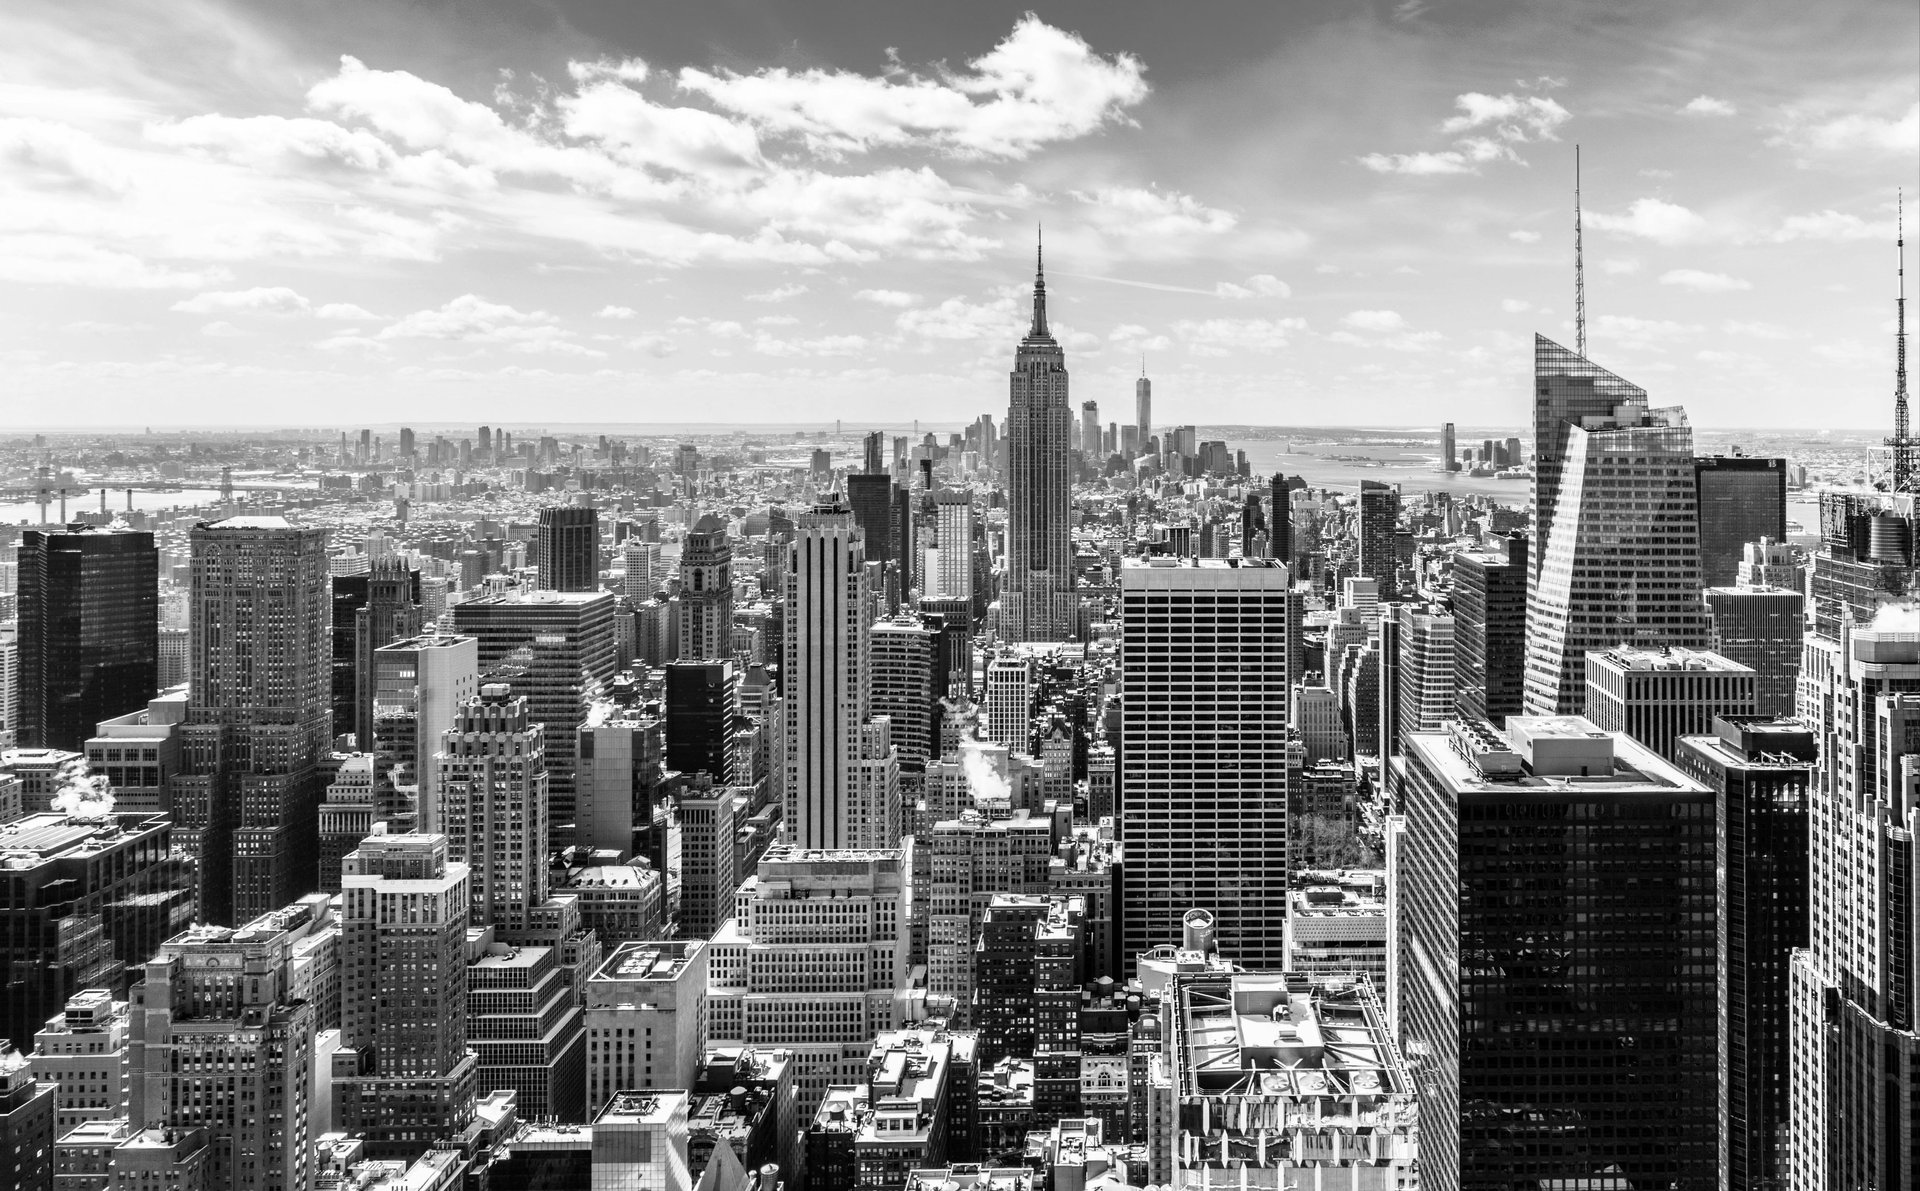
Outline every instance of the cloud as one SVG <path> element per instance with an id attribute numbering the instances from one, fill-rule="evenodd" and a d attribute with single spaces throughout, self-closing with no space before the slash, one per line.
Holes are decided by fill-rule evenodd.
<path id="1" fill-rule="evenodd" d="M 1003 298 L 987 304 L 972 303 L 961 297 L 945 299 L 938 307 L 906 310 L 896 318 L 896 327 L 910 337 L 955 340 L 1018 337 L 1019 320 L 1012 298 Z"/>
<path id="2" fill-rule="evenodd" d="M 1174 341 L 1184 343 L 1195 355 L 1223 355 L 1230 349 L 1267 353 L 1284 349 L 1293 335 L 1307 330 L 1306 319 L 1292 317 L 1277 319 L 1239 318 L 1220 318 L 1176 321 L 1171 328 Z"/>
<path id="3" fill-rule="evenodd" d="M 1849 338 L 1832 342 L 1814 345 L 1811 350 L 1816 355 L 1836 366 L 1859 369 L 1864 368 L 1885 368 L 1888 362 L 1888 351 L 1885 346 L 1878 344 L 1868 344 L 1856 339 Z"/>
<path id="4" fill-rule="evenodd" d="M 1342 317 L 1341 324 L 1349 329 L 1373 332 L 1390 332 L 1406 329 L 1406 322 L 1399 313 L 1389 310 L 1356 310 Z"/>
<path id="5" fill-rule="evenodd" d="M 1530 244 L 1539 242 L 1542 237 L 1540 232 L 1524 229 L 1516 229 L 1508 233 L 1509 238 L 1519 243 Z"/>
<path id="6" fill-rule="evenodd" d="M 1920 151 L 1920 103 L 1915 103 L 1897 115 L 1851 110 L 1837 116 L 1803 109 L 1789 110 L 1770 143 L 1789 146 L 1818 154 L 1833 155 L 1862 154 L 1910 156 Z"/>
<path id="7" fill-rule="evenodd" d="M 222 320 L 209 323 L 202 326 L 201 334 L 209 337 L 220 338 L 240 337 L 246 333 L 230 322 Z"/>
<path id="8" fill-rule="evenodd" d="M 789 340 L 781 339 L 768 333 L 756 333 L 751 349 L 762 355 L 793 357 L 825 357 L 858 355 L 865 350 L 868 342 L 865 337 L 858 335 L 833 335 L 807 339 Z"/>
<path id="9" fill-rule="evenodd" d="M 1440 131 L 1455 136 L 1452 149 L 1406 153 L 1368 153 L 1359 158 L 1360 164 L 1375 172 L 1419 176 L 1477 173 L 1482 165 L 1502 161 L 1525 164 L 1517 147 L 1532 143 L 1558 140 L 1557 129 L 1572 117 L 1567 109 L 1548 96 L 1467 92 L 1455 97 L 1456 115 L 1441 122 Z"/>
<path id="10" fill-rule="evenodd" d="M 677 349 L 677 345 L 668 337 L 657 335 L 649 335 L 627 340 L 628 347 L 656 358 L 664 358 L 673 354 Z"/>
<path id="11" fill-rule="evenodd" d="M 1224 281 L 1217 283 L 1214 292 L 1216 296 L 1236 300 L 1257 297 L 1285 298 L 1291 296 L 1291 287 L 1271 274 L 1258 274 L 1246 279 L 1244 285 Z"/>
<path id="12" fill-rule="evenodd" d="M 1694 98 L 1677 111 L 1681 114 L 1696 116 L 1729 117 L 1736 114 L 1737 109 L 1732 103 L 1702 94 Z"/>
<path id="13" fill-rule="evenodd" d="M 196 289 L 228 280 L 230 274 L 222 267 L 181 267 L 148 261 L 133 253 L 108 247 L 75 235 L 30 233 L 26 234 L 0 234 L 0 280 L 37 284 L 68 285 L 115 289 Z"/>
<path id="14" fill-rule="evenodd" d="M 1104 232 L 1151 240 L 1174 236 L 1217 235 L 1233 230 L 1238 220 L 1232 213 L 1205 205 L 1190 195 L 1150 188 L 1115 186 L 1073 192 L 1073 197 L 1085 206 L 1084 219 Z"/>
<path id="15" fill-rule="evenodd" d="M 1596 211 L 1587 214 L 1585 218 L 1596 227 L 1665 244 L 1679 244 L 1703 238 L 1708 230 L 1707 220 L 1683 206 L 1652 197 L 1646 197 L 1634 201 L 1625 214 L 1616 215 Z"/>
<path id="16" fill-rule="evenodd" d="M 296 314 L 309 312 L 309 301 L 289 287 L 256 287 L 240 291 L 206 292 L 173 304 L 171 310 L 197 314 L 226 313 Z"/>
<path id="17" fill-rule="evenodd" d="M 414 312 L 380 330 L 375 338 L 381 341 L 417 339 L 440 340 L 499 346 L 520 353 L 562 354 L 599 357 L 606 354 L 573 341 L 573 333 L 559 326 L 554 316 L 543 311 L 522 311 L 468 293 L 452 300 L 438 308 Z"/>
<path id="18" fill-rule="evenodd" d="M 1868 221 L 1855 214 L 1826 209 L 1815 213 L 1789 216 L 1767 237 L 1776 242 L 1787 242 L 1799 240 L 1846 241 L 1893 238 L 1896 232 L 1894 220 Z"/>
<path id="19" fill-rule="evenodd" d="M 637 317 L 637 311 L 629 307 L 610 304 L 602 307 L 596 314 L 595 318 L 625 320 L 629 320 Z"/>
<path id="20" fill-rule="evenodd" d="M 796 283 L 778 286 L 768 291 L 746 295 L 746 300 L 755 302 L 770 303 L 782 302 L 807 293 L 809 288 L 805 285 Z"/>
<path id="21" fill-rule="evenodd" d="M 1054 28 L 1030 13 L 992 50 L 957 69 L 921 74 L 897 65 L 878 77 L 837 70 L 768 68 L 746 74 L 685 68 L 677 75 L 681 89 L 704 96 L 768 136 L 799 139 L 815 153 L 836 157 L 890 147 L 919 146 L 962 157 L 1025 158 L 1044 145 L 1080 137 L 1125 117 L 1148 93 L 1143 64 L 1129 53 L 1103 57 L 1076 34 Z"/>
<path id="22" fill-rule="evenodd" d="M 1519 314 L 1533 310 L 1533 305 L 1530 301 L 1515 299 L 1503 299 L 1500 304 L 1502 311 L 1508 314 Z"/>
<path id="23" fill-rule="evenodd" d="M 1171 349 L 1172 341 L 1166 335 L 1153 333 L 1146 327 L 1136 324 L 1122 324 L 1109 331 L 1109 341 L 1124 348 L 1130 353 L 1153 351 L 1165 351 Z"/>
<path id="24" fill-rule="evenodd" d="M 1632 258 L 1606 258 L 1599 262 L 1602 273 L 1610 275 L 1629 275 L 1637 273 L 1641 270 L 1642 264 L 1639 260 Z"/>
<path id="25" fill-rule="evenodd" d="M 1687 289 L 1700 293 L 1721 293 L 1753 289 L 1751 282 L 1725 274 L 1708 272 L 1692 269 L 1673 269 L 1661 274 L 1659 283 Z"/>
<path id="26" fill-rule="evenodd" d="M 377 320 L 379 316 L 355 304 L 349 303 L 327 303 L 313 310 L 314 317 L 327 320 L 348 321 Z"/>
<path id="27" fill-rule="evenodd" d="M 1685 339 L 1700 333 L 1703 329 L 1700 325 L 1630 316 L 1603 314 L 1592 321 L 1594 338 L 1615 340 L 1629 345 L 1642 347 Z"/>
<path id="28" fill-rule="evenodd" d="M 853 297 L 858 300 L 885 306 L 902 308 L 911 306 L 919 301 L 919 295 L 903 291 L 887 289 L 862 289 L 854 293 Z"/>

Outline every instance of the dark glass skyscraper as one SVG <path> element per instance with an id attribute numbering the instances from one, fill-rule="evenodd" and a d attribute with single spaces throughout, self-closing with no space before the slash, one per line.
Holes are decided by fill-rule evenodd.
<path id="1" fill-rule="evenodd" d="M 373 652 L 382 646 L 420 633 L 420 574 L 399 560 L 377 559 L 367 573 L 331 577 L 331 694 L 334 735 L 354 733 L 360 751 L 372 750 Z"/>
<path id="2" fill-rule="evenodd" d="M 1722 586 L 1734 583 L 1745 544 L 1766 538 L 1776 541 L 1786 540 L 1786 459 L 1739 456 L 1703 456 L 1693 462 L 1698 515 L 1701 582 L 1703 586 Z"/>
<path id="3" fill-rule="evenodd" d="M 1399 509 L 1399 496 L 1396 490 L 1383 483 L 1363 480 L 1360 485 L 1357 503 L 1357 535 L 1358 553 L 1356 573 L 1361 577 L 1375 579 L 1379 586 L 1379 595 L 1382 600 L 1392 600 L 1397 594 L 1396 576 L 1397 562 L 1395 542 Z"/>
<path id="4" fill-rule="evenodd" d="M 141 709 L 158 688 L 158 556 L 152 533 L 74 527 L 65 533 L 23 532 L 18 549 L 19 681 L 20 742 L 23 746 L 81 751 L 98 722 Z"/>
<path id="5" fill-rule="evenodd" d="M 1291 505 L 1291 492 L 1284 473 L 1276 472 L 1269 482 L 1269 504 L 1267 516 L 1269 540 L 1269 556 L 1292 569 L 1294 565 L 1293 536 Z"/>
<path id="6" fill-rule="evenodd" d="M 738 714 L 738 679 L 731 661 L 683 661 L 666 665 L 665 708 L 668 767 L 687 775 L 707 773 L 717 786 L 731 783 L 729 749 Z"/>
<path id="7" fill-rule="evenodd" d="M 1714 793 L 1627 737 L 1599 732 L 1579 717 L 1512 717 L 1503 736 L 1483 721 L 1463 721 L 1450 732 L 1406 734 L 1405 835 L 1397 834 L 1389 880 L 1400 899 L 1398 1001 L 1404 1045 L 1419 1070 L 1422 1186 L 1430 1191 L 1582 1185 L 1612 1169 L 1631 1187 L 1713 1187 L 1718 1149 Z"/>
<path id="8" fill-rule="evenodd" d="M 1463 715 L 1486 718 L 1497 725 L 1523 710 L 1527 588 L 1528 584 L 1527 539 L 1518 533 L 1502 540 L 1500 549 L 1459 553 L 1453 559 L 1454 656 L 1457 705 Z"/>
<path id="9" fill-rule="evenodd" d="M 1018 347 L 1010 381 L 1010 402 L 1006 433 L 1008 491 L 1007 558 L 1002 606 L 1010 640 L 1059 640 L 1070 633 L 1066 615 L 1074 574 L 1069 528 L 1070 480 L 1068 466 L 1073 430 L 1068 400 L 1068 376 L 1062 349 L 1048 329 L 1043 267 L 1037 265 L 1031 326 Z"/>
<path id="10" fill-rule="evenodd" d="M 599 590 L 598 573 L 598 533 L 597 510 L 589 506 L 567 505 L 541 508 L 535 543 L 535 557 L 541 589 L 568 592 L 591 592 Z"/>
<path id="11" fill-rule="evenodd" d="M 1780 1186 L 1786 1174 L 1789 1125 L 1789 963 L 1792 950 L 1807 947 L 1809 931 L 1808 865 L 1810 788 L 1818 748 L 1812 731 L 1798 721 L 1715 720 L 1713 735 L 1682 737 L 1676 748 L 1680 768 L 1716 792 L 1716 864 L 1721 876 L 1718 899 L 1720 1098 L 1722 1118 L 1720 1161 L 1727 1188 L 1758 1189 Z"/>

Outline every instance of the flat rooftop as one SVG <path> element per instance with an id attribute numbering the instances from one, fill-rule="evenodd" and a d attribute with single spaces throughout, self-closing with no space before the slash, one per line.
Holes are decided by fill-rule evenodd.
<path id="1" fill-rule="evenodd" d="M 677 979 L 702 946 L 699 942 L 670 941 L 654 943 L 629 943 L 620 945 L 603 963 L 593 975 L 593 979 L 648 980 L 671 981 Z"/>
<path id="2" fill-rule="evenodd" d="M 1464 721 L 1448 731 L 1407 733 L 1406 750 L 1459 795 L 1532 793 L 1544 796 L 1591 795 L 1709 795 L 1709 791 L 1648 748 L 1624 734 L 1603 732 L 1582 716 L 1529 717 L 1509 716 L 1505 734 L 1483 721 Z"/>
<path id="3" fill-rule="evenodd" d="M 1587 653 L 1589 659 L 1623 671 L 1694 672 L 1737 674 L 1752 674 L 1752 668 L 1732 660 L 1717 652 L 1680 647 L 1664 648 L 1648 648 L 1623 645 Z"/>

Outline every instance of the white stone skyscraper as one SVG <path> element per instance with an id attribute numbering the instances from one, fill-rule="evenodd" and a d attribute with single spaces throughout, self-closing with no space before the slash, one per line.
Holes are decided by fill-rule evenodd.
<path id="1" fill-rule="evenodd" d="M 1535 527 L 1542 548 L 1528 605 L 1525 707 L 1533 715 L 1579 714 L 1584 706 L 1585 652 L 1617 644 L 1705 648 L 1709 629 L 1701 594 L 1692 432 L 1681 409 L 1648 410 L 1644 392 L 1550 342 L 1536 337 L 1537 508 L 1547 519 Z"/>
<path id="2" fill-rule="evenodd" d="M 867 722 L 867 582 L 862 538 L 850 510 L 841 505 L 824 505 L 797 516 L 786 579 L 786 618 L 784 647 L 785 781 L 785 826 L 788 839 L 808 849 L 852 847 L 850 806 L 857 787 L 861 727 Z"/>
<path id="3" fill-rule="evenodd" d="M 1131 955 L 1181 939 L 1181 917 L 1195 907 L 1215 914 L 1222 951 L 1251 970 L 1282 971 L 1288 876 L 1287 768 L 1289 690 L 1289 572 L 1273 560 L 1176 559 L 1127 560 L 1121 569 L 1122 705 L 1120 804 L 1128 860 L 1122 879 L 1123 954 Z"/>
<path id="4" fill-rule="evenodd" d="M 935 498 L 936 535 L 938 564 L 934 572 L 928 575 L 925 585 L 927 597 L 952 600 L 971 600 L 973 596 L 973 556 L 974 514 L 971 497 L 967 492 L 941 491 Z"/>
<path id="5" fill-rule="evenodd" d="M 1069 529 L 1070 486 L 1069 455 L 1073 445 L 1073 417 L 1068 402 L 1068 375 L 1061 346 L 1048 330 L 1043 263 L 1038 260 L 1029 333 L 1020 342 L 1010 380 L 1010 400 L 1006 434 L 1008 490 L 1007 557 L 1002 606 L 1009 640 L 1059 640 L 1069 636 L 1073 559 Z"/>
<path id="6" fill-rule="evenodd" d="M 680 563 L 682 586 L 679 596 L 679 658 L 692 661 L 723 659 L 732 656 L 732 551 L 725 523 L 711 512 L 701 517 L 686 536 Z"/>

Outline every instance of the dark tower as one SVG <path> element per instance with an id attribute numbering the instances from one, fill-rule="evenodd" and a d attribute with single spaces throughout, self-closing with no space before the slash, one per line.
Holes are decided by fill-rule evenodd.
<path id="1" fill-rule="evenodd" d="M 20 742 L 23 746 L 80 751 L 99 721 L 141 709 L 156 691 L 158 667 L 158 556 L 152 533 L 75 528 L 63 533 L 23 532 L 18 550 L 19 686 Z"/>
<path id="2" fill-rule="evenodd" d="M 586 506 L 555 506 L 540 510 L 535 556 L 539 574 L 539 587 L 544 590 L 593 592 L 598 590 L 598 543 L 597 510 Z"/>

